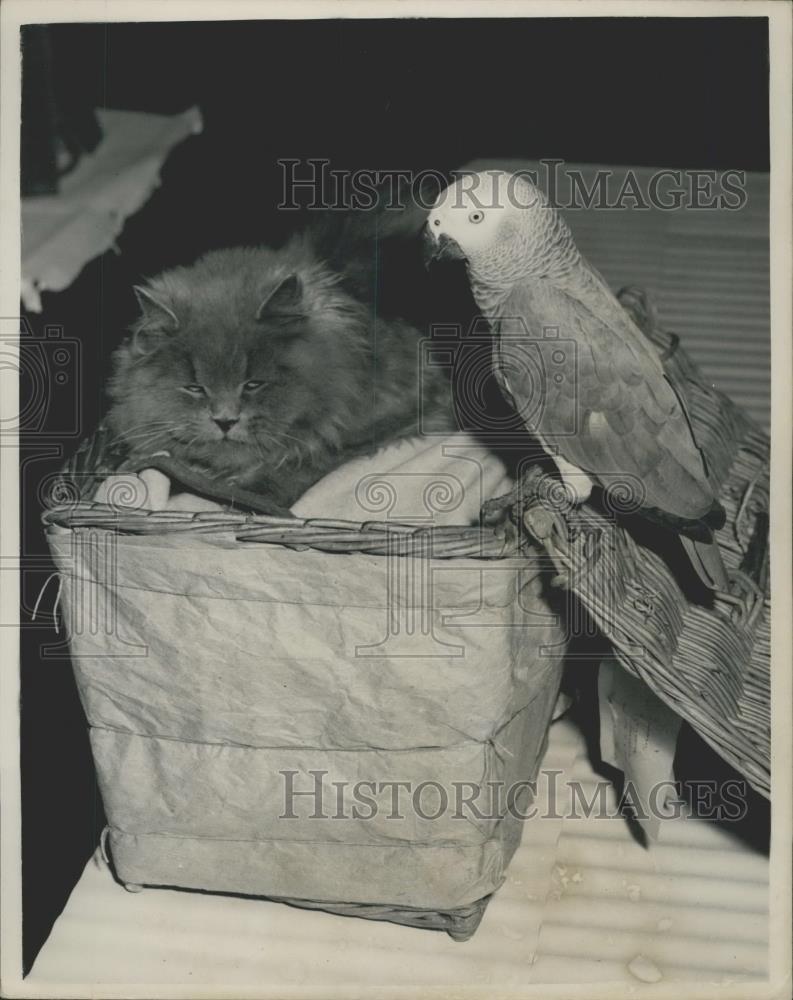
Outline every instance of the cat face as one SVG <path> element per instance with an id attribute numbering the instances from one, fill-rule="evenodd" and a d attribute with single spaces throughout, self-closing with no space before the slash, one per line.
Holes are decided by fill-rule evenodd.
<path id="1" fill-rule="evenodd" d="M 302 280 L 294 273 L 274 276 L 239 252 L 225 251 L 206 257 L 196 266 L 166 275 L 138 293 L 142 314 L 130 341 L 119 350 L 109 394 L 114 401 L 107 422 L 132 450 L 150 454 L 162 450 L 216 477 L 246 483 L 263 467 L 274 470 L 310 451 L 325 411 L 338 406 L 339 380 L 351 377 L 348 370 L 334 369 L 334 361 L 343 345 L 343 332 L 331 323 L 319 326 Z M 341 351 L 349 367 L 351 355 Z"/>
<path id="2" fill-rule="evenodd" d="M 278 451 L 294 415 L 294 399 L 290 400 L 287 388 L 291 384 L 288 344 L 273 344 L 281 335 L 279 330 L 237 330 L 235 338 L 221 337 L 219 342 L 194 326 L 165 344 L 136 371 L 134 382 L 140 390 L 136 408 L 145 411 L 144 418 L 155 411 L 161 423 L 151 428 L 170 452 L 177 456 L 230 474 Z"/>

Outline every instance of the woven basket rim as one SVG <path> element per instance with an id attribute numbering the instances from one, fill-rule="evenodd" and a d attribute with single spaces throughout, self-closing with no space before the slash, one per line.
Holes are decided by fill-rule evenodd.
<path id="1" fill-rule="evenodd" d="M 502 559 L 520 555 L 520 549 L 516 539 L 508 534 L 498 533 L 494 528 L 468 524 L 436 525 L 426 522 L 389 521 L 374 519 L 361 522 L 342 519 L 287 517 L 226 510 L 212 511 L 158 511 L 87 501 L 78 501 L 50 507 L 41 517 L 46 528 L 77 529 L 102 529 L 119 534 L 158 535 L 183 533 L 202 534 L 231 529 L 238 541 L 339 552 L 453 558 Z"/>

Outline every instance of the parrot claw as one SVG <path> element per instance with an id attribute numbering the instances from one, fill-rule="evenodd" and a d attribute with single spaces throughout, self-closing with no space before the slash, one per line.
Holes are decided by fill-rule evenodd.
<path id="1" fill-rule="evenodd" d="M 538 505 L 530 507 L 526 510 L 523 516 L 523 521 L 526 528 L 537 540 L 541 542 L 550 537 L 553 532 L 555 525 L 554 514 L 542 505 Z"/>
<path id="2" fill-rule="evenodd" d="M 511 509 L 516 501 L 516 497 L 513 491 L 502 496 L 485 501 L 482 505 L 480 511 L 480 521 L 482 525 L 487 526 L 499 527 L 505 520 L 509 521 Z"/>
<path id="3" fill-rule="evenodd" d="M 649 337 L 658 329 L 658 311 L 654 299 L 646 290 L 633 286 L 625 286 L 618 291 L 617 298 L 623 308 L 627 311 L 638 328 Z"/>
<path id="4" fill-rule="evenodd" d="M 520 534 L 518 528 L 510 519 L 506 518 L 501 524 L 495 527 L 494 532 L 495 537 L 504 542 L 506 551 L 511 551 L 517 549 L 520 541 Z"/>
<path id="5" fill-rule="evenodd" d="M 504 542 L 506 550 L 511 551 L 518 548 L 520 540 L 520 531 L 514 519 L 514 509 L 517 499 L 514 490 L 509 493 L 486 501 L 480 509 L 480 524 L 485 527 L 491 527 L 495 537 Z"/>

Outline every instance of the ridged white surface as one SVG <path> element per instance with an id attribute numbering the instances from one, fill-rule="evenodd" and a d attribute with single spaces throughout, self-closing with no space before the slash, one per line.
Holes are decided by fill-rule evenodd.
<path id="1" fill-rule="evenodd" d="M 104 984 L 184 984 L 195 990 L 214 984 L 270 996 L 318 984 L 326 996 L 355 997 L 358 988 L 387 992 L 393 984 L 448 988 L 479 987 L 486 996 L 492 987 L 517 990 L 530 984 L 608 982 L 640 984 L 647 975 L 668 981 L 717 982 L 762 979 L 766 977 L 768 872 L 767 858 L 746 848 L 728 829 L 689 819 L 666 822 L 660 841 L 646 850 L 635 842 L 621 818 L 535 818 L 526 821 L 522 843 L 473 940 L 455 944 L 445 934 L 306 911 L 268 902 L 154 889 L 131 895 L 115 882 L 98 854 L 88 865 L 27 980 L 45 996 L 57 989 L 63 995 L 87 995 L 71 984 L 89 984 L 101 997 Z M 570 777 L 581 782 L 589 799 L 596 777 L 587 759 L 582 737 L 573 725 L 563 720 L 553 725 L 543 770 L 563 772 L 554 779 L 558 791 Z M 541 783 L 539 802 L 548 801 Z"/>

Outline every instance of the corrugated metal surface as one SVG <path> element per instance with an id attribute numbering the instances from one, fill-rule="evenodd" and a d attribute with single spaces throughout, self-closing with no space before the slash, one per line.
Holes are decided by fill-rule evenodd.
<path id="1" fill-rule="evenodd" d="M 610 981 L 638 984 L 657 975 L 665 981 L 718 982 L 766 978 L 768 859 L 748 849 L 726 829 L 694 820 L 668 821 L 659 843 L 646 850 L 635 843 L 621 818 L 583 819 L 534 817 L 526 822 L 523 841 L 509 869 L 507 881 L 491 902 L 476 936 L 465 944 L 455 944 L 444 934 L 311 912 L 260 901 L 151 889 L 132 895 L 115 883 L 100 857 L 91 860 L 28 979 L 47 993 L 53 984 L 92 983 L 100 996 L 103 984 L 188 984 L 196 989 L 209 984 L 259 988 L 263 993 L 320 983 L 329 995 L 354 996 L 356 987 L 388 989 L 392 984 L 445 987 L 487 985 L 516 990 L 529 984 Z M 579 780 L 589 799 L 596 779 L 586 755 L 583 739 L 571 723 L 554 723 L 543 771 L 554 772 L 556 814 L 564 814 L 565 780 Z M 540 786 L 539 802 L 548 802 L 547 779 Z"/>
<path id="2" fill-rule="evenodd" d="M 684 819 L 664 821 L 660 840 L 647 850 L 627 835 L 619 820 L 565 819 L 558 846 L 553 888 L 545 907 L 536 960 L 532 972 L 532 982 L 564 982 L 627 981 L 637 978 L 629 967 L 642 955 L 664 980 L 731 981 L 765 977 L 767 960 L 768 865 L 766 856 L 743 847 L 727 827 Z M 588 799 L 594 794 L 594 776 L 587 758 L 579 754 L 568 774 L 581 782 Z"/>

